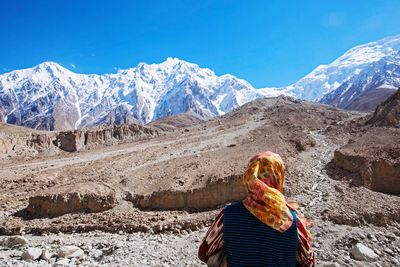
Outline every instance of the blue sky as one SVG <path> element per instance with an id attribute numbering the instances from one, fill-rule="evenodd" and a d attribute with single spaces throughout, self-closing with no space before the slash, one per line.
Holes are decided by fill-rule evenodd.
<path id="1" fill-rule="evenodd" d="M 80 1 L 72 0 L 66 1 L 2 0 L 0 4 L 0 73 L 33 66 L 46 60 L 55 61 L 76 72 L 83 73 L 109 73 L 121 68 L 134 67 L 138 62 L 158 63 L 169 57 L 177 57 L 212 69 L 218 74 L 230 73 L 248 81 L 256 87 L 279 86 L 287 85 L 296 81 L 320 64 L 329 63 L 353 46 L 400 33 L 400 1 L 370 0 L 338 0 L 292 1 L 252 0 L 188 1 L 182 0 L 110 1 L 90 0 Z"/>

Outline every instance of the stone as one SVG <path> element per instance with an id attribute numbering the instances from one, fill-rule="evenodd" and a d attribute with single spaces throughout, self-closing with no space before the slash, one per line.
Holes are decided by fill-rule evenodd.
<path id="1" fill-rule="evenodd" d="M 51 258 L 52 254 L 47 249 L 43 249 L 42 251 L 42 255 L 41 253 L 40 259 L 47 261 L 49 261 Z"/>
<path id="2" fill-rule="evenodd" d="M 28 240 L 25 237 L 21 236 L 12 236 L 3 240 L 0 243 L 2 246 L 10 248 L 20 247 L 29 244 Z"/>
<path id="3" fill-rule="evenodd" d="M 393 262 L 394 266 L 399 266 L 400 265 L 400 261 L 395 258 L 391 258 L 390 262 L 391 261 L 392 264 Z"/>
<path id="4" fill-rule="evenodd" d="M 103 251 L 98 249 L 93 249 L 91 252 L 91 253 L 94 259 L 95 258 L 99 258 L 103 256 Z"/>
<path id="5" fill-rule="evenodd" d="M 392 256 L 394 256 L 394 254 L 393 250 L 389 249 L 390 248 L 385 248 L 384 251 L 385 252 L 391 255 Z"/>
<path id="6" fill-rule="evenodd" d="M 38 260 L 42 253 L 42 249 L 40 248 L 38 248 L 30 247 L 22 253 L 21 258 L 21 259 L 26 261 L 33 260 Z"/>
<path id="7" fill-rule="evenodd" d="M 376 242 L 378 241 L 376 237 L 374 236 L 376 235 L 370 234 L 369 233 L 367 237 L 368 237 L 371 241 Z"/>
<path id="8" fill-rule="evenodd" d="M 328 262 L 326 263 L 325 263 L 321 266 L 326 267 L 340 267 L 340 264 L 336 262 Z"/>
<path id="9" fill-rule="evenodd" d="M 59 266 L 68 266 L 70 261 L 70 260 L 66 258 L 63 258 L 59 260 L 53 265 L 54 267 Z"/>
<path id="10" fill-rule="evenodd" d="M 378 255 L 371 249 L 364 245 L 360 243 L 357 243 L 350 251 L 350 253 L 353 257 L 355 259 L 365 261 L 373 261 L 377 259 L 378 257 Z"/>
<path id="11" fill-rule="evenodd" d="M 374 251 L 378 256 L 381 256 L 382 254 L 379 250 L 375 248 Z"/>
<path id="12" fill-rule="evenodd" d="M 84 256 L 84 251 L 78 247 L 76 246 L 61 246 L 57 252 L 57 254 L 59 257 L 68 258 L 75 258 L 82 259 Z"/>

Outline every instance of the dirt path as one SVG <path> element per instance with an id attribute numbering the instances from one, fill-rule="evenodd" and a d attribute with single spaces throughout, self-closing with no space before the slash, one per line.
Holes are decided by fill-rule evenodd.
<path id="1" fill-rule="evenodd" d="M 51 158 L 24 164 L 10 164 L 3 166 L 0 171 L 0 176 L 6 176 L 5 172 L 29 168 L 43 171 L 61 168 L 67 166 L 89 162 L 93 162 L 109 158 L 137 153 L 142 153 L 145 151 L 158 150 L 162 147 L 169 146 L 175 146 L 176 148 L 174 155 L 163 155 L 147 164 L 156 164 L 168 160 L 181 157 L 195 153 L 212 151 L 222 146 L 228 145 L 240 136 L 244 136 L 249 132 L 257 127 L 258 123 L 252 123 L 244 126 L 234 127 L 221 133 L 212 130 L 193 134 L 186 134 L 184 140 L 171 136 L 161 139 L 141 141 L 124 145 L 120 145 L 110 148 L 99 149 L 93 152 L 89 151 L 81 152 L 76 156 L 61 158 Z M 146 164 L 141 164 L 138 168 L 146 167 Z"/>

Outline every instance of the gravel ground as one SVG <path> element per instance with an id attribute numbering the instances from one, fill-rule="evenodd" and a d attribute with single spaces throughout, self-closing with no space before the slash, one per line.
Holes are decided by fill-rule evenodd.
<path id="1" fill-rule="evenodd" d="M 171 137 L 118 147 L 111 147 L 81 154 L 80 162 L 75 162 L 79 158 L 56 159 L 52 161 L 34 162 L 29 167 L 16 165 L 2 166 L 0 174 L 8 178 L 0 185 L 1 193 L 0 229 L 18 229 L 25 236 L 18 239 L 19 247 L 11 247 L 8 236 L 0 237 L 0 266 L 202 266 L 197 257 L 197 249 L 206 230 L 205 226 L 215 215 L 216 211 L 193 212 L 179 211 L 148 211 L 134 210 L 131 202 L 122 202 L 114 209 L 101 213 L 85 213 L 67 214 L 60 217 L 29 220 L 12 216 L 12 211 L 27 205 L 27 198 L 38 188 L 52 186 L 48 181 L 74 183 L 83 179 L 96 182 L 114 182 L 116 188 L 123 185 L 133 192 L 145 189 L 176 187 L 190 188 L 195 180 L 198 184 L 205 172 L 222 177 L 241 174 L 245 159 L 261 147 L 279 148 L 288 161 L 286 196 L 299 202 L 305 215 L 313 220 L 314 247 L 317 253 L 318 266 L 400 266 L 400 231 L 399 218 L 390 219 L 389 215 L 398 209 L 399 197 L 375 192 L 362 187 L 351 186 L 351 181 L 333 178 L 327 167 L 332 159 L 334 149 L 348 141 L 344 126 L 333 127 L 334 134 L 320 129 L 330 124 L 318 122 L 318 109 L 314 111 L 305 110 L 308 115 L 315 115 L 306 127 L 294 119 L 288 122 L 278 118 L 266 123 L 272 117 L 271 112 L 283 113 L 278 109 L 286 106 L 273 107 L 264 114 L 257 109 L 266 108 L 263 101 L 256 106 L 249 106 L 245 112 L 233 113 L 231 121 L 211 121 L 203 128 L 183 133 L 177 138 Z M 85 233 L 56 234 L 63 229 L 72 230 L 81 223 L 88 225 L 104 226 L 105 231 L 113 232 L 90 231 Z M 145 226 L 147 232 L 129 233 L 122 232 L 124 226 L 136 227 L 140 224 Z M 155 159 L 166 161 L 162 163 L 141 170 L 135 167 L 151 163 Z M 184 222 L 175 233 L 161 226 L 172 224 L 177 226 L 177 222 Z M 24 228 L 34 233 L 42 231 L 48 234 L 40 235 L 24 234 Z M 166 179 L 160 184 L 158 177 L 149 175 L 153 171 Z M 290 104 L 298 114 L 305 107 Z M 338 113 L 323 109 L 324 117 Z M 232 164 L 225 168 L 221 168 L 228 158 Z M 252 121 L 248 122 L 248 116 L 252 111 L 255 115 Z M 298 152 L 293 152 L 292 141 L 298 146 Z M 173 185 L 175 174 L 181 184 Z M 274 131 L 278 135 L 265 135 Z M 161 158 L 158 151 L 165 151 Z M 64 250 L 71 251 L 66 257 Z M 192 172 L 186 180 L 187 171 Z M 383 224 L 380 218 L 387 220 Z M 98 154 L 94 161 L 93 154 Z"/>
<path id="2" fill-rule="evenodd" d="M 86 253 L 82 259 L 71 259 L 67 265 L 90 266 L 201 266 L 201 262 L 197 258 L 197 248 L 201 241 L 202 236 L 205 234 L 205 230 L 201 230 L 182 235 L 170 234 L 155 234 L 141 233 L 127 234 L 123 233 L 119 234 L 112 234 L 100 232 L 95 232 L 80 234 L 54 234 L 43 236 L 25 236 L 29 242 L 29 247 L 37 247 L 48 250 L 53 255 L 50 261 L 43 260 L 31 262 L 20 260 L 22 253 L 26 250 L 25 246 L 18 249 L 6 250 L 0 250 L 0 266 L 54 266 L 58 260 L 63 259 L 57 256 L 57 250 L 64 245 L 74 245 L 79 247 Z"/>

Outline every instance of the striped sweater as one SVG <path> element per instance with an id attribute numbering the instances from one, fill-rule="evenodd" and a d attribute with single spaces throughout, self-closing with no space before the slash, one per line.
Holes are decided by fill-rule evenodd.
<path id="1" fill-rule="evenodd" d="M 296 214 L 292 211 L 294 221 L 291 227 L 286 231 L 282 233 L 266 225 L 254 216 L 243 206 L 242 202 L 239 202 L 226 206 L 224 210 L 223 231 L 224 244 L 228 259 L 228 263 L 230 267 L 248 266 L 255 266 L 259 267 L 264 266 L 296 266 L 296 252 L 298 244 L 297 229 L 297 221 Z"/>

